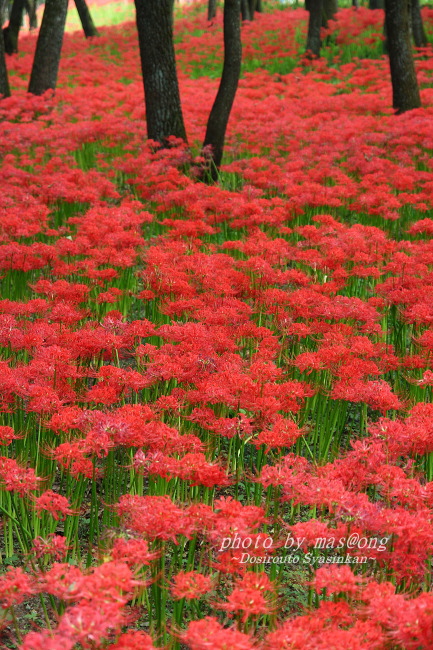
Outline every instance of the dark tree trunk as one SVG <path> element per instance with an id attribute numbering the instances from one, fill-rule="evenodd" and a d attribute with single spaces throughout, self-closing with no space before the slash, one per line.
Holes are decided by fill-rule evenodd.
<path id="1" fill-rule="evenodd" d="M 206 156 L 210 162 L 211 177 L 216 181 L 217 171 L 221 163 L 223 151 L 226 129 L 238 85 L 241 70 L 242 52 L 240 18 L 240 0 L 225 0 L 224 5 L 224 59 L 223 70 L 218 92 L 209 117 L 203 147 Z"/>
<path id="2" fill-rule="evenodd" d="M 20 29 L 22 24 L 24 7 L 25 5 L 25 0 L 14 0 L 12 6 L 9 21 L 7 27 L 3 29 L 4 45 L 5 52 L 10 55 L 14 53 L 18 52 L 18 38 Z"/>
<path id="3" fill-rule="evenodd" d="M 322 25 L 322 20 L 323 0 L 309 0 L 309 18 L 307 39 L 306 48 L 307 55 L 319 57 L 320 55 L 321 42 L 320 33 Z"/>
<path id="4" fill-rule="evenodd" d="M 410 9 L 411 19 L 412 35 L 415 46 L 421 48 L 427 46 L 427 38 L 424 29 L 423 22 L 420 10 L 420 4 L 419 0 L 410 0 Z"/>
<path id="5" fill-rule="evenodd" d="M 256 10 L 259 14 L 260 13 L 263 11 L 262 4 L 262 0 L 256 0 Z"/>
<path id="6" fill-rule="evenodd" d="M 29 30 L 33 30 L 38 27 L 37 14 L 36 12 L 37 8 L 36 4 L 36 0 L 25 0 L 25 8 L 28 14 L 29 22 Z"/>
<path id="7" fill-rule="evenodd" d="M 135 0 L 137 28 L 138 32 L 145 97 L 147 128 L 148 138 L 167 146 L 169 135 L 186 140 L 186 133 L 183 118 L 177 77 L 173 37 L 173 0 Z"/>
<path id="8" fill-rule="evenodd" d="M 242 21 L 249 21 L 251 20 L 249 4 L 249 0 L 241 0 L 241 9 Z"/>
<path id="9" fill-rule="evenodd" d="M 46 0 L 42 21 L 37 43 L 29 85 L 28 92 L 36 95 L 40 95 L 50 89 L 56 88 L 65 25 L 68 5 L 68 0 Z"/>
<path id="10" fill-rule="evenodd" d="M 382 46 L 384 56 L 389 54 L 388 45 L 387 28 L 386 24 L 386 20 L 384 20 L 383 27 L 383 35 Z"/>
<path id="11" fill-rule="evenodd" d="M 352 7 L 355 7 L 353 8 L 358 9 L 359 5 L 359 0 L 352 0 Z"/>
<path id="12" fill-rule="evenodd" d="M 86 38 L 94 37 L 99 35 L 94 23 L 88 7 L 86 1 L 87 0 L 75 0 L 75 4 L 82 26 L 84 33 Z"/>
<path id="13" fill-rule="evenodd" d="M 384 9 L 384 0 L 369 0 L 369 9 Z"/>
<path id="14" fill-rule="evenodd" d="M 322 0 L 323 3 L 322 8 L 322 27 L 326 28 L 328 25 L 328 21 L 334 18 L 335 14 L 337 13 L 338 7 L 337 0 Z"/>
<path id="15" fill-rule="evenodd" d="M 6 2 L 3 2 L 3 3 L 0 10 L 0 17 L 1 25 L 2 25 L 7 21 L 5 20 L 9 20 L 9 13 L 10 15 L 9 7 Z"/>
<path id="16" fill-rule="evenodd" d="M 416 75 L 409 32 L 409 22 L 407 0 L 385 0 L 385 20 L 393 94 L 393 108 L 400 114 L 409 110 L 420 107 L 420 95 Z"/>
<path id="17" fill-rule="evenodd" d="M 254 16 L 256 9 L 256 4 L 257 4 L 256 0 L 248 0 L 249 8 L 250 19 L 253 20 L 254 20 Z"/>
<path id="18" fill-rule="evenodd" d="M 2 37 L 0 37 L 0 98 L 9 97 L 10 95 L 10 90 L 7 70 L 5 58 L 4 41 Z M 0 15 L 3 15 L 4 0 L 0 0 Z"/>
<path id="19" fill-rule="evenodd" d="M 208 21 L 209 21 L 213 20 L 216 16 L 217 8 L 217 0 L 208 0 L 208 12 L 207 17 Z"/>

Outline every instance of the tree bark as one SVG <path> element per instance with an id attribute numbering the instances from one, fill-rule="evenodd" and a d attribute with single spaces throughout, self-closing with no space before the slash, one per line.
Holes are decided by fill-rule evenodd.
<path id="1" fill-rule="evenodd" d="M 306 51 L 307 55 L 318 57 L 320 56 L 321 40 L 320 34 L 322 23 L 323 0 L 309 0 L 309 18 Z"/>
<path id="2" fill-rule="evenodd" d="M 36 0 L 25 0 L 25 8 L 28 14 L 29 22 L 29 31 L 37 29 L 38 25 L 37 16 L 36 9 L 37 11 Z"/>
<path id="3" fill-rule="evenodd" d="M 144 87 L 148 138 L 158 142 L 165 147 L 169 145 L 168 136 L 174 136 L 186 141 L 186 133 L 183 118 L 177 77 L 174 46 L 173 41 L 173 0 L 135 0 L 137 29 L 138 30 L 141 62 Z"/>
<path id="4" fill-rule="evenodd" d="M 384 0 L 369 0 L 369 9 L 384 9 Z"/>
<path id="5" fill-rule="evenodd" d="M 385 0 L 385 20 L 390 66 L 393 95 L 393 106 L 398 114 L 420 107 L 420 96 L 415 69 L 409 32 L 409 22 L 407 0 Z"/>
<path id="6" fill-rule="evenodd" d="M 10 97 L 10 90 L 7 70 L 5 58 L 4 41 L 2 37 L 0 37 L 0 98 Z M 0 15 L 3 15 L 4 0 L 0 0 Z"/>
<path id="7" fill-rule="evenodd" d="M 217 0 L 208 0 L 208 12 L 207 17 L 208 21 L 209 21 L 213 20 L 216 16 L 217 8 Z"/>
<path id="8" fill-rule="evenodd" d="M 46 0 L 42 21 L 37 43 L 29 85 L 28 92 L 36 95 L 40 95 L 50 89 L 55 89 L 56 87 L 67 12 L 68 4 L 68 0 Z"/>
<path id="9" fill-rule="evenodd" d="M 12 6 L 8 25 L 3 29 L 4 47 L 6 53 L 10 55 L 18 52 L 18 38 L 20 29 L 22 24 L 24 7 L 25 5 L 25 0 L 14 0 Z"/>
<path id="10" fill-rule="evenodd" d="M 230 114 L 233 104 L 240 76 L 242 55 L 240 15 L 240 0 L 225 0 L 224 5 L 224 57 L 223 70 L 217 95 L 208 120 L 205 138 L 203 145 L 204 153 L 210 162 L 210 170 L 212 178 L 216 181 L 217 171 L 221 164 L 226 130 Z"/>
<path id="11" fill-rule="evenodd" d="M 333 19 L 337 12 L 338 8 L 337 0 L 323 0 L 322 11 L 322 27 L 327 28 L 329 20 Z"/>
<path id="12" fill-rule="evenodd" d="M 255 15 L 257 1 L 255 0 L 248 0 L 249 8 L 250 20 L 254 20 L 254 13 Z"/>
<path id="13" fill-rule="evenodd" d="M 263 10 L 262 5 L 262 0 L 256 0 L 256 10 L 258 13 L 262 13 Z"/>
<path id="14" fill-rule="evenodd" d="M 411 17 L 412 35 L 415 46 L 419 48 L 426 47 L 427 45 L 427 39 L 423 24 L 420 8 L 420 4 L 419 0 L 410 0 L 410 11 Z"/>
<path id="15" fill-rule="evenodd" d="M 84 34 L 86 38 L 95 37 L 99 35 L 97 30 L 95 26 L 87 4 L 85 0 L 75 0 L 75 4 L 82 26 Z"/>
<path id="16" fill-rule="evenodd" d="M 251 19 L 250 13 L 249 2 L 248 0 L 241 0 L 241 9 L 242 21 L 250 21 Z"/>

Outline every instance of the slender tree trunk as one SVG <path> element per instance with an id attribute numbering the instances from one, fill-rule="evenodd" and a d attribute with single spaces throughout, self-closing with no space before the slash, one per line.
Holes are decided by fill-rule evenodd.
<path id="1" fill-rule="evenodd" d="M 262 13 L 263 10 L 262 5 L 262 0 L 256 0 L 256 10 L 258 13 Z"/>
<path id="2" fill-rule="evenodd" d="M 24 7 L 25 5 L 25 0 L 14 0 L 12 6 L 9 21 L 7 27 L 3 29 L 4 45 L 5 52 L 10 55 L 14 53 L 18 52 L 18 38 L 20 29 L 22 24 Z"/>
<path id="3" fill-rule="evenodd" d="M 393 94 L 393 108 L 400 114 L 409 110 L 420 107 L 420 97 L 409 34 L 409 24 L 407 0 L 385 0 L 385 20 Z"/>
<path id="4" fill-rule="evenodd" d="M 241 9 L 242 21 L 250 21 L 251 19 L 250 13 L 249 2 L 248 0 L 241 0 Z"/>
<path id="5" fill-rule="evenodd" d="M 183 118 L 177 77 L 173 36 L 173 0 L 135 0 L 137 28 L 138 32 L 145 97 L 147 128 L 148 138 L 167 146 L 169 135 L 186 140 L 186 133 Z"/>
<path id="6" fill-rule="evenodd" d="M 86 38 L 98 36 L 98 32 L 95 26 L 87 4 L 85 0 L 75 0 L 75 4 L 82 26 L 84 34 Z"/>
<path id="7" fill-rule="evenodd" d="M 384 0 L 369 0 L 369 9 L 384 9 Z"/>
<path id="8" fill-rule="evenodd" d="M 312 55 L 318 57 L 320 56 L 321 40 L 320 33 L 322 25 L 322 20 L 323 0 L 309 0 L 309 18 L 307 39 L 306 48 L 307 55 Z"/>
<path id="9" fill-rule="evenodd" d="M 37 8 L 36 4 L 36 0 L 25 0 L 25 8 L 28 14 L 29 22 L 29 31 L 36 29 L 38 27 L 37 14 L 36 12 Z"/>
<path id="10" fill-rule="evenodd" d="M 11 93 L 10 92 L 7 69 L 6 64 L 5 58 L 4 41 L 2 35 L 0 35 L 0 98 L 9 97 Z M 4 0 L 0 0 L 0 15 L 3 15 L 4 4 Z"/>
<path id="11" fill-rule="evenodd" d="M 0 10 L 0 17 L 1 25 L 2 25 L 7 21 L 5 20 L 9 20 L 9 8 L 6 3 L 7 2 L 3 2 L 3 3 Z"/>
<path id="12" fill-rule="evenodd" d="M 36 95 L 40 95 L 50 89 L 56 88 L 65 25 L 68 5 L 68 0 L 46 0 L 42 21 L 37 43 L 29 85 L 28 92 Z"/>
<path id="13" fill-rule="evenodd" d="M 337 0 L 323 0 L 322 11 L 322 27 L 326 28 L 328 25 L 328 21 L 334 18 L 335 14 L 336 14 L 338 9 Z"/>
<path id="14" fill-rule="evenodd" d="M 257 1 L 255 0 L 248 0 L 249 8 L 250 19 L 253 20 L 254 20 L 254 13 L 255 15 Z"/>
<path id="15" fill-rule="evenodd" d="M 211 176 L 215 181 L 217 177 L 217 171 L 221 163 L 227 125 L 237 89 L 241 70 L 242 52 L 240 18 L 240 0 L 225 0 L 224 5 L 224 59 L 223 70 L 217 95 L 209 117 L 203 147 L 206 156 L 211 162 Z M 206 149 L 210 149 L 210 153 Z"/>
<path id="16" fill-rule="evenodd" d="M 411 17 L 412 35 L 415 46 L 419 48 L 426 47 L 427 45 L 427 39 L 423 24 L 420 8 L 420 4 L 419 0 L 410 0 L 410 11 Z"/>
<path id="17" fill-rule="evenodd" d="M 216 16 L 217 8 L 217 0 L 208 0 L 208 12 L 207 17 L 208 21 L 209 21 L 213 20 Z"/>

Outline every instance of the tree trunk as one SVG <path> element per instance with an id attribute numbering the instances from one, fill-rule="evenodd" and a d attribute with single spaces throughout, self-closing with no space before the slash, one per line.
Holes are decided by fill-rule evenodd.
<path id="1" fill-rule="evenodd" d="M 224 59 L 223 70 L 217 95 L 209 117 L 203 147 L 205 155 L 210 162 L 210 170 L 212 178 L 216 181 L 217 171 L 221 164 L 226 130 L 230 114 L 238 85 L 241 70 L 242 52 L 240 18 L 240 0 L 225 0 L 224 5 Z"/>
<path id="2" fill-rule="evenodd" d="M 173 136 L 186 141 L 186 133 L 183 118 L 177 77 L 173 36 L 173 0 L 135 0 L 137 28 L 138 32 L 145 97 L 147 128 L 148 138 L 158 142 L 164 146 L 169 146 L 168 137 Z"/>
<path id="3" fill-rule="evenodd" d="M 256 9 L 256 4 L 257 4 L 256 0 L 248 0 L 249 8 L 250 19 L 253 20 L 254 20 L 254 16 Z"/>
<path id="4" fill-rule="evenodd" d="M 213 20 L 216 16 L 217 8 L 217 0 L 208 0 L 208 12 L 207 17 L 208 21 L 209 21 Z"/>
<path id="5" fill-rule="evenodd" d="M 262 5 L 262 0 L 256 0 L 256 10 L 258 13 L 262 13 L 263 10 Z"/>
<path id="6" fill-rule="evenodd" d="M 95 37 L 99 35 L 94 23 L 88 7 L 86 1 L 87 0 L 75 0 L 75 4 L 82 26 L 84 33 L 86 38 Z"/>
<path id="7" fill-rule="evenodd" d="M 18 52 L 18 36 L 22 23 L 25 0 L 14 0 L 12 6 L 9 21 L 7 27 L 3 29 L 4 45 L 5 52 L 10 55 L 14 53 Z"/>
<path id="8" fill-rule="evenodd" d="M 423 22 L 420 10 L 420 5 L 419 0 L 410 0 L 410 10 L 411 18 L 412 34 L 414 43 L 416 47 L 421 48 L 427 46 L 427 38 L 424 29 Z"/>
<path id="9" fill-rule="evenodd" d="M 2 37 L 0 37 L 0 98 L 9 97 L 11 93 L 10 92 L 7 69 L 6 64 L 5 58 L 4 41 Z M 3 15 L 4 0 L 0 0 L 0 15 Z"/>
<path id="10" fill-rule="evenodd" d="M 384 9 L 384 0 L 369 0 L 369 9 Z"/>
<path id="11" fill-rule="evenodd" d="M 327 28 L 329 20 L 333 19 L 337 12 L 338 8 L 337 0 L 322 0 L 323 4 L 322 5 L 322 27 Z"/>
<path id="12" fill-rule="evenodd" d="M 31 31 L 37 29 L 38 25 L 37 16 L 36 9 L 37 11 L 36 0 L 25 0 L 25 8 L 27 12 L 29 21 L 29 30 Z"/>
<path id="13" fill-rule="evenodd" d="M 400 114 L 409 110 L 420 107 L 420 97 L 409 34 L 409 24 L 407 0 L 385 0 L 385 19 L 393 95 L 393 108 Z"/>
<path id="14" fill-rule="evenodd" d="M 249 2 L 248 0 L 241 0 L 241 9 L 242 21 L 250 21 L 251 19 L 250 13 Z"/>
<path id="15" fill-rule="evenodd" d="M 321 40 L 320 34 L 322 23 L 323 0 L 309 0 L 309 18 L 307 39 L 306 48 L 307 55 L 318 57 L 320 56 Z"/>
<path id="16" fill-rule="evenodd" d="M 37 43 L 29 85 L 28 92 L 36 95 L 40 95 L 50 89 L 55 89 L 56 87 L 67 12 L 68 4 L 68 0 L 46 0 L 42 21 Z"/>

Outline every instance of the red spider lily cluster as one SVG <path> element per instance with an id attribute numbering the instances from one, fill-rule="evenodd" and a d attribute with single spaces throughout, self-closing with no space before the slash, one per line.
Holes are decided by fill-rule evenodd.
<path id="1" fill-rule="evenodd" d="M 2 517 L 0 596 L 1 641 L 25 650 L 190 648 L 194 650 L 355 649 L 428 648 L 433 646 L 431 563 L 433 552 L 433 249 L 432 56 L 416 60 L 424 108 L 397 117 L 392 114 L 387 60 L 348 56 L 348 52 L 381 42 L 381 11 L 341 10 L 327 30 L 334 58 L 304 65 L 298 51 L 306 29 L 306 11 L 293 9 L 261 15 L 243 31 L 246 72 L 242 78 L 228 132 L 227 156 L 218 185 L 197 182 L 197 149 L 218 82 L 212 77 L 222 52 L 220 18 L 209 28 L 202 7 L 194 5 L 176 25 L 182 96 L 190 143 L 161 151 L 145 141 L 144 108 L 137 41 L 133 25 L 102 29 L 102 37 L 86 43 L 79 34 L 67 35 L 56 96 L 34 97 L 24 94 L 36 37 L 23 38 L 22 55 L 8 61 L 15 93 L 1 103 L 0 285 L 0 510 Z M 29 627 L 25 605 L 37 611 L 37 622 Z M 423 10 L 427 30 L 432 29 L 433 13 Z"/>

